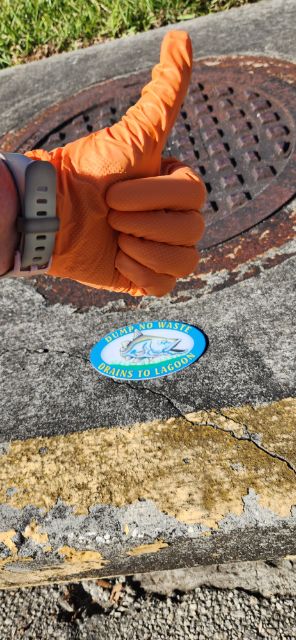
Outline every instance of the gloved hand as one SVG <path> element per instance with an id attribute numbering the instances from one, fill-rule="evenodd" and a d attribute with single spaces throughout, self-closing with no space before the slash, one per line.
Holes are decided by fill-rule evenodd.
<path id="1" fill-rule="evenodd" d="M 57 211 L 60 221 L 49 275 L 70 278 L 92 287 L 128 292 L 132 295 L 163 295 L 173 288 L 177 277 L 186 275 L 193 271 L 199 257 L 194 246 L 203 233 L 204 225 L 199 211 L 205 201 L 205 188 L 200 178 L 174 158 L 162 160 L 161 153 L 185 97 L 190 80 L 192 60 L 191 41 L 186 32 L 177 30 L 167 33 L 162 43 L 160 61 L 152 71 L 152 79 L 143 89 L 139 100 L 118 123 L 49 152 L 37 150 L 26 153 L 27 157 L 49 161 L 55 166 L 57 174 Z"/>

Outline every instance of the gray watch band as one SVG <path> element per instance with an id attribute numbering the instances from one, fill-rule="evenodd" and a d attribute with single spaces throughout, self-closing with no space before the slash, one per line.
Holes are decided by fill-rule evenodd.
<path id="1" fill-rule="evenodd" d="M 33 160 L 19 153 L 5 153 L 1 152 L 0 158 L 4 160 L 14 179 L 18 192 L 21 210 L 21 214 L 17 220 L 17 229 L 21 236 L 20 245 L 16 254 L 14 269 L 1 277 L 19 275 L 33 275 L 37 272 L 48 270 L 54 246 L 56 232 L 59 228 L 59 221 L 56 215 L 56 173 L 54 167 L 46 161 Z"/>

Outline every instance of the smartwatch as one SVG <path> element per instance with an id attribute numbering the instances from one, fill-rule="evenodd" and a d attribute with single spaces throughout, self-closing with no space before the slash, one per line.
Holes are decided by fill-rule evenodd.
<path id="1" fill-rule="evenodd" d="M 17 219 L 17 230 L 20 235 L 20 242 L 15 255 L 14 268 L 0 278 L 16 276 L 28 276 L 47 271 L 50 266 L 55 240 L 56 233 L 59 228 L 59 220 L 56 214 L 56 174 L 55 169 L 48 161 L 33 160 L 19 153 L 12 153 L 0 152 L 0 157 L 4 162 L 12 175 L 18 193 L 20 205 L 20 214 Z"/>

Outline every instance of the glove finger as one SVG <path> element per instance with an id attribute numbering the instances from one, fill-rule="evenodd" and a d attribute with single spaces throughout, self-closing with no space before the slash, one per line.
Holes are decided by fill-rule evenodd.
<path id="1" fill-rule="evenodd" d="M 147 267 L 156 273 L 161 274 L 165 274 L 176 277 L 180 277 L 185 276 L 193 272 L 198 262 L 198 253 L 194 247 L 171 246 L 163 243 L 154 242 L 147 240 L 137 238 L 124 234 L 120 234 L 118 238 L 118 244 L 121 250 L 127 255 L 139 263 Z"/>
<path id="2" fill-rule="evenodd" d="M 206 190 L 203 181 L 191 170 L 187 167 L 177 167 L 176 170 L 169 175 L 141 178 L 116 182 L 108 190 L 106 194 L 106 200 L 107 204 L 110 208 L 124 211 L 141 211 L 165 209 L 182 210 L 188 210 L 190 209 L 201 210 L 205 202 L 206 196 Z"/>
<path id="3" fill-rule="evenodd" d="M 160 54 L 160 62 L 152 69 L 152 80 L 142 89 L 141 97 L 135 105 L 130 108 L 120 122 L 111 127 L 110 132 L 112 137 L 122 139 L 126 142 L 129 134 L 131 144 L 140 148 L 144 157 L 147 152 L 151 153 L 158 151 L 160 155 L 172 127 L 176 119 L 187 92 L 191 76 L 192 58 L 192 49 L 190 37 L 185 31 L 175 30 L 167 33 L 162 42 Z"/>
<path id="4" fill-rule="evenodd" d="M 108 222 L 112 228 L 125 234 L 144 239 L 174 245 L 184 245 L 191 246 L 198 242 L 202 236 L 205 226 L 202 215 L 197 211 L 167 211 L 123 212 L 111 209 L 108 215 Z"/>
<path id="5" fill-rule="evenodd" d="M 158 274 L 152 271 L 148 268 L 137 262 L 128 256 L 123 252 L 119 250 L 115 262 L 116 269 L 126 278 L 139 288 L 143 293 L 143 295 L 151 295 L 160 297 L 166 294 L 172 290 L 176 284 L 176 280 L 174 277 L 164 274 Z"/>

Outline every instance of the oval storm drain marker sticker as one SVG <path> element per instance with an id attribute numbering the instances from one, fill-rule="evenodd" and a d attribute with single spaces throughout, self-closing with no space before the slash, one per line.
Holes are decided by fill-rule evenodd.
<path id="1" fill-rule="evenodd" d="M 207 347 L 207 338 L 201 330 L 193 326 L 180 322 L 166 320 L 162 321 L 145 322 L 123 327 L 110 332 L 101 339 L 92 349 L 90 353 L 90 362 L 95 369 L 105 376 L 122 380 L 147 380 L 172 374 L 185 368 L 201 357 Z"/>

